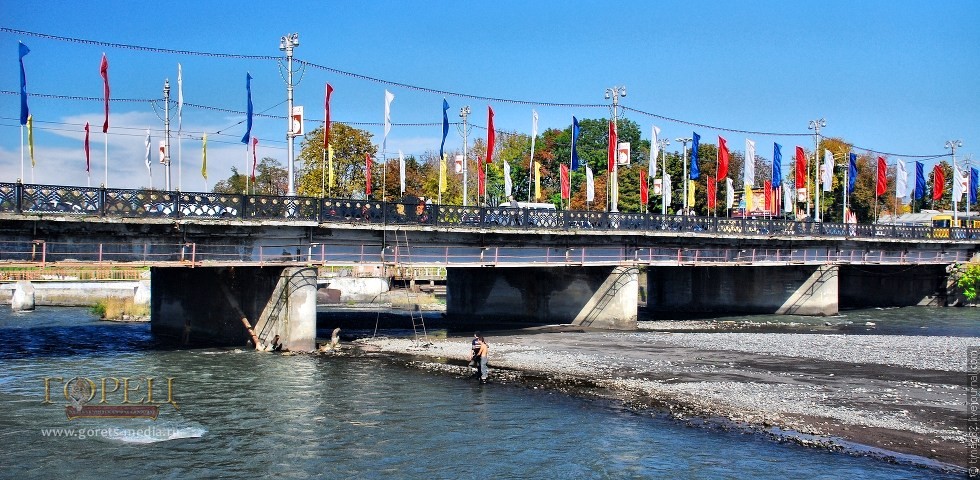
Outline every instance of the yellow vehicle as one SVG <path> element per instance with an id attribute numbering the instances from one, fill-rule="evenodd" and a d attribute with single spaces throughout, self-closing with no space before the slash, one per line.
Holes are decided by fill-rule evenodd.
<path id="1" fill-rule="evenodd" d="M 980 230 L 980 218 L 973 217 L 969 218 L 960 218 L 954 219 L 952 215 L 946 214 L 941 214 L 932 216 L 933 238 L 950 238 L 951 228 L 968 228 L 974 230 Z M 957 237 L 963 236 L 966 232 L 957 232 Z"/>

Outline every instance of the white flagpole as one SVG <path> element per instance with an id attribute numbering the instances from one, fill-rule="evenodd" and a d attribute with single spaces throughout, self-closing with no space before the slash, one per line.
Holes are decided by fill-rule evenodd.
<path id="1" fill-rule="evenodd" d="M 248 142 L 245 145 L 245 169 L 243 170 L 243 174 L 245 177 L 245 190 L 243 193 L 247 195 L 248 194 L 249 184 L 248 165 L 249 149 Z"/>
<path id="2" fill-rule="evenodd" d="M 20 178 L 23 182 L 25 175 L 25 170 L 24 147 L 24 125 L 20 125 L 20 149 L 21 169 L 21 173 Z"/>
<path id="3" fill-rule="evenodd" d="M 105 148 L 105 182 L 104 187 L 108 188 L 109 184 L 108 179 L 108 137 L 107 132 L 104 132 Z M 33 172 L 31 176 L 33 177 Z M 33 171 L 33 167 L 32 170 Z"/>
<path id="4" fill-rule="evenodd" d="M 179 129 L 177 134 L 178 144 L 178 190 L 183 191 L 182 186 L 182 151 L 181 144 L 182 146 L 181 137 L 181 133 Z"/>

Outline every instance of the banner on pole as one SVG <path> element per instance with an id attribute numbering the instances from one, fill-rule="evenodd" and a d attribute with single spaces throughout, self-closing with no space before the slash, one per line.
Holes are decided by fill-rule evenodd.
<path id="1" fill-rule="evenodd" d="M 619 166 L 630 166 L 631 150 L 631 142 L 618 142 L 617 157 L 617 162 Z"/>
<path id="2" fill-rule="evenodd" d="M 291 133 L 294 135 L 303 135 L 303 114 L 304 106 L 293 106 L 291 116 Z"/>

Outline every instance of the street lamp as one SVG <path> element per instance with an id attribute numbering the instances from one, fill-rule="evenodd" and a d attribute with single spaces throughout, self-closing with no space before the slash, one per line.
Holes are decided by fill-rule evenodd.
<path id="1" fill-rule="evenodd" d="M 955 182 L 959 182 L 959 178 L 957 178 L 956 172 L 957 170 L 955 153 L 957 148 L 963 145 L 961 140 L 949 140 L 945 142 L 945 148 L 951 149 L 951 156 L 954 176 L 953 181 Z M 953 207 L 953 211 L 954 227 L 958 217 L 958 204 L 956 195 L 952 195 Z M 968 204 L 969 206 L 969 199 Z"/>
<path id="2" fill-rule="evenodd" d="M 675 139 L 676 142 L 682 143 L 683 161 L 683 176 L 682 180 L 683 186 L 683 196 L 682 203 L 683 207 L 682 211 L 684 215 L 688 215 L 688 174 L 687 151 L 686 145 L 694 140 L 691 138 L 682 138 L 684 137 Z"/>
<path id="3" fill-rule="evenodd" d="M 819 174 L 819 159 L 818 154 L 819 146 L 820 128 L 826 126 L 826 120 L 823 118 L 814 120 L 810 120 L 808 128 L 814 131 L 814 168 L 815 204 L 814 221 L 821 222 L 820 213 L 820 197 Z M 810 216 L 810 209 L 809 194 L 807 194 L 807 215 Z"/>
<path id="4" fill-rule="evenodd" d="M 291 33 L 281 37 L 280 41 L 279 50 L 286 52 L 287 62 L 287 153 L 288 158 L 287 165 L 288 184 L 287 193 L 288 196 L 295 196 L 294 175 L 294 144 L 293 140 L 295 136 L 293 132 L 293 80 L 292 76 L 293 72 L 292 67 L 293 51 L 299 44 L 298 33 Z"/>
<path id="5" fill-rule="evenodd" d="M 462 119 L 461 127 L 457 126 L 464 141 L 463 148 L 463 160 L 462 164 L 463 184 L 463 205 L 464 207 L 468 205 L 468 179 L 467 156 L 468 130 L 467 118 L 471 111 L 470 106 L 462 106 L 459 115 Z"/>
<path id="6" fill-rule="evenodd" d="M 661 165 L 662 169 L 661 182 L 662 215 L 667 215 L 667 204 L 666 200 L 668 196 L 667 188 L 669 187 L 666 181 L 666 167 L 667 155 L 666 148 L 670 143 L 669 139 L 664 138 L 656 140 L 660 151 L 663 152 L 663 161 Z M 655 158 L 653 162 L 657 162 Z"/>
<path id="7" fill-rule="evenodd" d="M 613 151 L 613 168 L 609 183 L 609 212 L 618 212 L 618 145 L 612 145 Z M 604 98 L 612 101 L 611 109 L 613 120 L 614 131 L 618 131 L 618 101 L 619 97 L 625 97 L 627 93 L 625 86 L 614 86 L 605 90 Z"/>

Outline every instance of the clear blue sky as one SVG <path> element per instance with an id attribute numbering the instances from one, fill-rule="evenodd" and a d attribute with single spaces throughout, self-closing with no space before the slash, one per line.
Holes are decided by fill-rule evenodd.
<path id="1" fill-rule="evenodd" d="M 421 2 L 173 2 L 151 6 L 141 2 L 109 1 L 83 5 L 68 1 L 37 4 L 0 0 L 1 27 L 88 40 L 193 51 L 277 56 L 280 36 L 297 31 L 301 36 L 295 57 L 328 67 L 393 82 L 484 97 L 579 104 L 605 104 L 604 90 L 615 85 L 627 85 L 626 106 L 676 119 L 730 129 L 806 134 L 809 119 L 826 118 L 823 134 L 889 154 L 888 160 L 945 153 L 945 140 L 962 139 L 958 159 L 980 149 L 980 1 L 663 2 L 623 1 L 610 3 L 569 1 Z M 25 59 L 29 93 L 101 97 L 99 66 L 102 51 L 109 57 L 112 98 L 160 99 L 164 78 L 170 78 L 176 100 L 176 63 L 182 63 L 185 102 L 239 111 L 245 110 L 245 73 L 252 74 L 254 110 L 285 115 L 285 86 L 277 62 L 149 52 L 0 32 L 0 90 L 18 91 L 17 42 L 22 40 L 32 51 Z M 435 126 L 394 126 L 387 140 L 389 156 L 398 150 L 412 155 L 439 149 L 442 96 L 311 68 L 297 76 L 296 103 L 305 106 L 309 129 L 321 122 L 324 83 L 335 86 L 332 107 L 334 121 L 379 123 L 365 126 L 381 144 L 384 89 L 394 92 L 393 123 L 431 123 Z M 37 165 L 33 176 L 37 183 L 86 185 L 81 124 L 92 123 L 92 185 L 102 184 L 104 172 L 101 102 L 31 98 Z M 154 152 L 164 124 L 148 103 L 112 103 L 110 116 L 109 185 L 130 188 L 150 185 L 143 159 L 144 130 L 151 128 Z M 531 133 L 531 108 L 540 114 L 539 130 L 568 127 L 572 118 L 608 118 L 608 108 L 538 106 L 448 96 L 451 122 L 457 120 L 460 106 L 471 105 L 473 124 L 486 125 L 487 104 L 494 106 L 496 129 Z M 182 120 L 185 135 L 208 132 L 209 185 L 245 164 L 242 115 L 186 107 Z M 710 143 L 722 134 L 734 150 L 742 150 L 746 136 L 756 141 L 759 155 L 771 157 L 772 142 L 812 148 L 813 137 L 786 137 L 718 131 L 627 112 L 648 138 L 654 124 L 670 139 L 696 131 Z M 0 182 L 20 178 L 19 96 L 0 93 Z M 259 155 L 286 161 L 284 120 L 257 118 L 252 133 L 260 139 Z M 180 142 L 184 191 L 202 190 L 200 141 L 187 138 Z M 163 171 L 153 154 L 154 187 L 163 187 Z M 453 127 L 446 149 L 460 149 L 463 142 Z M 178 145 L 172 146 L 176 187 Z"/>

